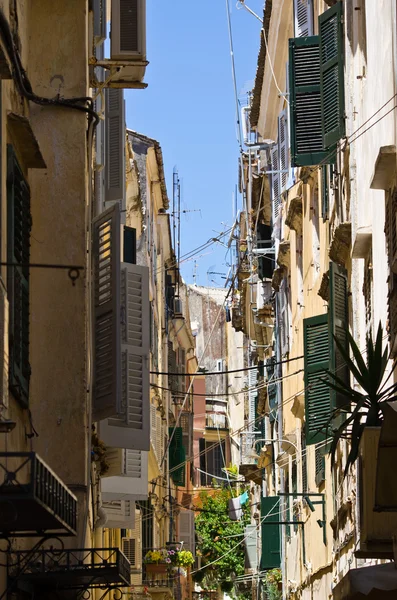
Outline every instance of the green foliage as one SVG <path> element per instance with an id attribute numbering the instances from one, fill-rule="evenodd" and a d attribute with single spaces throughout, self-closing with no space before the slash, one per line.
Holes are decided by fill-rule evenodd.
<path id="1" fill-rule="evenodd" d="M 393 372 L 394 367 L 384 381 L 388 361 L 390 357 L 387 348 L 383 351 L 383 331 L 381 323 L 379 323 L 376 339 L 374 342 L 371 333 L 367 338 L 367 354 L 365 362 L 356 343 L 349 332 L 348 336 L 350 351 L 354 358 L 350 358 L 349 354 L 335 337 L 335 342 L 350 373 L 361 387 L 362 392 L 357 391 L 354 386 L 345 383 L 335 374 L 329 373 L 331 379 L 326 383 L 346 400 L 345 406 L 336 410 L 332 417 L 333 421 L 338 414 L 342 417 L 342 423 L 333 431 L 333 438 L 330 450 L 332 469 L 335 464 L 335 458 L 339 440 L 343 437 L 350 440 L 350 450 L 345 467 L 344 476 L 346 476 L 350 467 L 357 459 L 362 432 L 366 426 L 380 426 L 383 419 L 382 404 L 393 399 L 397 389 L 397 384 L 387 385 Z"/>
<path id="2" fill-rule="evenodd" d="M 282 573 L 280 569 L 274 569 L 267 571 L 264 584 L 268 600 L 282 600 L 282 590 L 280 589 L 282 580 Z"/>
<path id="3" fill-rule="evenodd" d="M 248 506 L 243 506 L 243 518 L 239 521 L 232 521 L 229 517 L 228 502 L 231 497 L 229 489 L 224 488 L 214 491 L 211 495 L 207 492 L 201 492 L 200 499 L 202 510 L 197 513 L 195 523 L 198 536 L 200 540 L 199 549 L 201 555 L 202 573 L 204 573 L 203 587 L 207 589 L 216 589 L 220 584 L 222 591 L 231 591 L 233 584 L 233 578 L 244 574 L 245 557 L 243 539 L 244 528 L 250 519 L 250 511 Z M 224 585 L 229 589 L 223 590 Z M 238 592 L 236 597 L 240 598 Z"/>

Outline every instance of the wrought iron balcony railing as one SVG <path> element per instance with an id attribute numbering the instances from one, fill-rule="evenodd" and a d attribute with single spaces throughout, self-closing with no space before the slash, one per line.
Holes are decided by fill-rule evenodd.
<path id="1" fill-rule="evenodd" d="M 0 532 L 16 536 L 30 536 L 45 533 L 55 532 L 59 535 L 75 535 L 77 526 L 77 499 L 63 482 L 53 472 L 36 453 L 0 452 Z"/>
<path id="2" fill-rule="evenodd" d="M 117 548 L 105 548 L 97 549 L 59 550 L 55 549 L 39 549 L 35 551 L 17 551 L 9 553 L 8 577 L 19 581 L 44 588 L 71 589 L 108 586 L 112 585 L 129 586 L 131 565 L 125 555 Z"/>

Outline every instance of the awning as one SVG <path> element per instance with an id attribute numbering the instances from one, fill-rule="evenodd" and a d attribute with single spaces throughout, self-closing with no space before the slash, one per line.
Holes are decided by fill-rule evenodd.
<path id="1" fill-rule="evenodd" d="M 397 570 L 394 563 L 385 564 L 355 569 L 351 569 L 333 590 L 333 600 L 390 600 L 396 598 L 397 586 Z"/>

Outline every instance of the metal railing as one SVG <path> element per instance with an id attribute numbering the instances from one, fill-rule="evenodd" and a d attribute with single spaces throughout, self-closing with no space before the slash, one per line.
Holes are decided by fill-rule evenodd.
<path id="1" fill-rule="evenodd" d="M 77 499 L 61 480 L 36 453 L 0 452 L 0 503 L 11 503 L 15 506 L 16 518 L 8 525 L 11 531 L 18 531 L 18 518 L 22 519 L 26 529 L 27 515 L 21 515 L 18 505 L 23 503 L 25 510 L 32 508 L 32 522 L 27 528 L 33 530 L 44 530 L 54 525 L 58 525 L 57 529 L 64 528 L 70 533 L 75 534 L 77 527 Z M 2 523 L 0 518 L 0 530 L 7 531 L 7 524 Z M 29 506 L 29 499 L 32 503 L 32 507 Z"/>

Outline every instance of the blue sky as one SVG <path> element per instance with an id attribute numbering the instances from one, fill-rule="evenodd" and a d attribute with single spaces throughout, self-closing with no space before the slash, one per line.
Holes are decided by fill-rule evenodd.
<path id="1" fill-rule="evenodd" d="M 181 218 L 181 255 L 185 254 L 206 242 L 232 223 L 232 197 L 237 180 L 238 148 L 236 133 L 235 107 L 226 13 L 226 0 L 147 0 L 147 52 L 150 63 L 146 72 L 147 90 L 126 90 L 127 126 L 159 141 L 163 151 L 168 194 L 172 201 L 172 172 L 176 164 L 182 184 L 182 209 L 202 211 L 183 214 Z M 252 86 L 256 71 L 256 64 L 260 40 L 260 22 L 244 10 L 236 8 L 236 0 L 230 0 L 238 89 L 239 95 Z M 211 252 L 197 259 L 197 283 L 201 285 L 224 285 L 220 276 L 207 275 L 207 271 L 226 272 L 225 249 L 217 243 L 203 253 Z M 187 282 L 193 282 L 194 261 L 181 263 L 182 274 Z M 263 11 L 263 0 L 247 0 L 247 5 L 262 17 Z"/>

